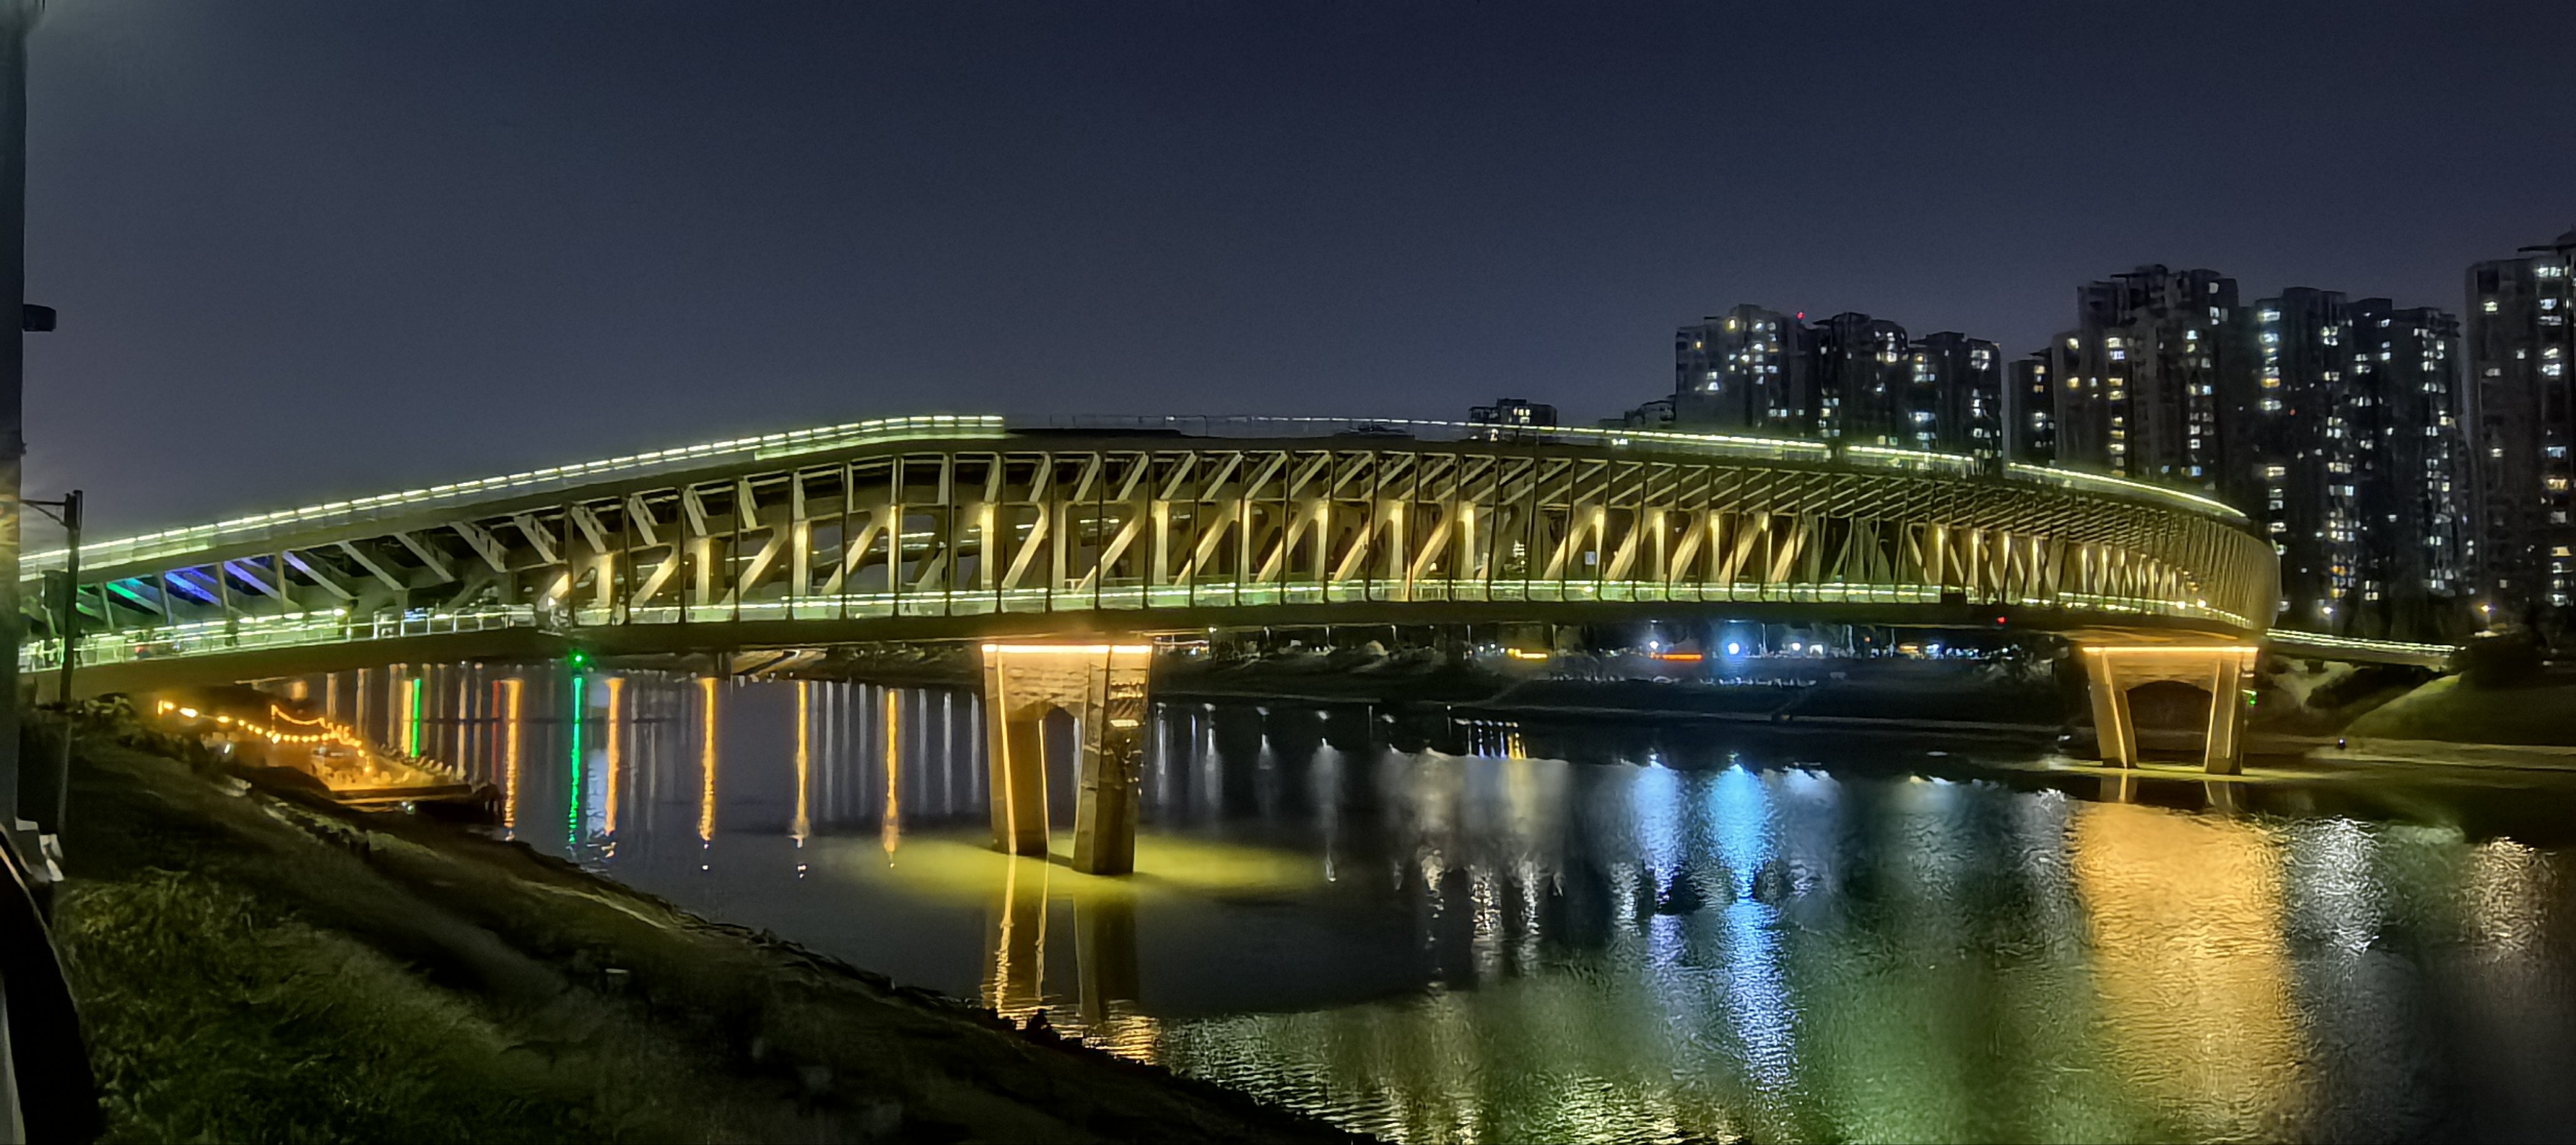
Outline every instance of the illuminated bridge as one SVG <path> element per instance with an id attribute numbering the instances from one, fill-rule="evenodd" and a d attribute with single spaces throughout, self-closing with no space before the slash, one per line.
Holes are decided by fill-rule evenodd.
<path id="1" fill-rule="evenodd" d="M 327 504 L 83 546 L 81 664 L 112 680 L 120 666 L 277 650 L 530 631 L 608 652 L 804 646 L 850 640 L 1173 632 L 1230 624 L 1390 623 L 1673 615 L 1672 604 L 1878 623 L 1990 622 L 2000 609 L 2037 628 L 2171 630 L 2240 640 L 2260 634 L 2275 593 L 2271 552 L 2222 504 L 2159 488 L 2032 467 L 1984 468 L 1968 457 L 1720 435 L 1557 429 L 1544 441 L 1482 441 L 1464 424 L 1283 419 L 1154 419 L 1056 429 L 975 416 L 881 420 L 669 450 Z M 58 656 L 59 643 L 38 638 L 24 653 L 31 668 Z M 62 552 L 30 554 L 30 576 L 62 565 Z"/>
<path id="2" fill-rule="evenodd" d="M 1146 636 L 1242 625 L 1594 622 L 1691 616 L 1911 625 L 1994 624 L 2065 633 L 2092 648 L 2108 755 L 2133 758 L 2123 696 L 2130 681 L 2182 677 L 2229 697 L 2277 599 L 2275 557 L 2238 513 L 2212 500 L 2115 479 L 1938 454 L 1729 435 L 1574 429 L 1498 441 L 1481 425 L 1312 419 L 1143 419 L 1046 426 L 968 415 L 885 419 L 673 449 L 324 504 L 82 546 L 79 580 L 81 690 L 128 690 L 191 677 L 250 678 L 396 661 L 551 655 L 576 645 L 603 654 L 791 648 L 874 640 L 1086 641 L 1102 650 Z M 41 616 L 21 661 L 32 670 L 57 662 L 61 643 Z M 2213 719 L 2211 758 L 2233 757 L 2232 715 Z M 62 552 L 29 556 L 30 576 L 64 565 Z"/>

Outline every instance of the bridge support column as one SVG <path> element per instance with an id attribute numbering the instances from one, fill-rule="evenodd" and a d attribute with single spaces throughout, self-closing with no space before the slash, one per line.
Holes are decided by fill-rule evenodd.
<path id="1" fill-rule="evenodd" d="M 1040 856 L 1048 854 L 1048 816 L 1042 722 L 1048 712 L 1062 707 L 1076 718 L 1080 737 L 1074 868 L 1093 875 L 1131 873 L 1151 645 L 986 645 L 982 646 L 992 817 L 996 846 L 1007 853 Z"/>
<path id="2" fill-rule="evenodd" d="M 2097 752 L 2103 764 L 2124 768 L 2136 768 L 2138 757 L 2134 726 L 2126 696 L 2127 685 L 2115 670 L 2113 658 L 2086 647 L 2082 654 L 2090 683 L 2089 691 L 2097 740 Z"/>
<path id="3" fill-rule="evenodd" d="M 2211 696 L 2204 751 L 2204 770 L 2211 774 L 2238 774 L 2244 711 L 2238 695 L 2257 648 L 2243 645 L 2086 645 L 2079 648 L 2087 669 L 2100 758 L 2106 766 L 2133 768 L 2139 763 L 2137 734 L 2128 699 L 2129 690 L 2145 683 L 2173 680 L 2207 688 Z"/>

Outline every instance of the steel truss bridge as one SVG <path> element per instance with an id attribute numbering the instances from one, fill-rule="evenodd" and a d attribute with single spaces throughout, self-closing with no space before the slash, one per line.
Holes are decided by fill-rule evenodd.
<path id="1" fill-rule="evenodd" d="M 2233 510 L 2201 497 L 2115 479 L 1931 453 L 1725 435 L 1573 429 L 1494 440 L 1492 426 L 1318 419 L 1131 419 L 1040 426 L 974 415 L 885 419 L 681 448 L 362 498 L 83 546 L 78 581 L 84 690 L 147 677 L 178 660 L 266 662 L 289 650 L 380 659 L 421 648 L 478 656 L 571 641 L 606 652 L 793 647 L 852 640 L 1177 632 L 1222 625 L 1603 620 L 1700 612 L 1882 623 L 2012 623 L 2049 630 L 2155 630 L 2242 640 L 2261 634 L 2276 595 L 2274 555 Z M 51 615 L 34 615 L 21 662 L 32 671 L 59 661 Z M 60 551 L 29 556 L 30 576 L 63 565 Z"/>
<path id="2" fill-rule="evenodd" d="M 1713 618 L 1912 625 L 2006 624 L 2068 635 L 2082 647 L 2105 762 L 2138 762 L 2127 692 L 2148 681 L 2181 680 L 2211 692 L 2206 767 L 2235 771 L 2244 715 L 2235 697 L 2278 599 L 2275 553 L 2238 512 L 2197 496 L 2117 479 L 1933 453 L 1715 434 L 1296 419 L 1145 419 L 1036 426 L 987 416 L 892 418 L 673 449 L 318 505 L 82 546 L 77 576 L 79 690 L 89 693 L 414 661 L 541 656 L 576 647 L 612 653 L 806 649 L 845 641 L 982 639 L 983 659 L 996 846 L 1024 854 L 1046 850 L 1045 768 L 1035 723 L 1053 706 L 1080 713 L 1076 867 L 1105 875 L 1131 870 L 1139 727 L 1152 648 L 1132 637 L 1252 625 L 1515 623 Z M 50 615 L 36 615 L 22 666 L 58 666 L 66 641 Z M 2430 656 L 2441 649 L 2308 638 L 2334 658 Z M 68 564 L 60 551 L 27 559 L 33 577 Z"/>

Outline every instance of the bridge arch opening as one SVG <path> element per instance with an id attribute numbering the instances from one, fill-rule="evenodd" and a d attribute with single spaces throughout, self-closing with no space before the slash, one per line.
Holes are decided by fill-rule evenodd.
<path id="1" fill-rule="evenodd" d="M 2156 680 L 2134 685 L 2127 690 L 2126 700 L 2131 712 L 2133 724 L 2142 732 L 2206 732 L 2213 695 L 2207 684 L 2174 680 Z"/>
<path id="2" fill-rule="evenodd" d="M 2088 674 L 2099 757 L 2106 765 L 2129 768 L 2139 765 L 2139 716 L 2147 715 L 2150 727 L 2194 710 L 2202 717 L 2204 769 L 2214 775 L 2239 772 L 2244 708 L 2237 699 L 2258 650 L 2250 645 L 2147 644 L 2143 645 L 2085 644 L 2080 649 Z"/>
<path id="3" fill-rule="evenodd" d="M 1038 717 L 1043 766 L 1046 774 L 1047 820 L 1051 830 L 1073 827 L 1079 791 L 1082 729 L 1077 711 L 1058 703 L 1047 705 Z"/>
<path id="4" fill-rule="evenodd" d="M 1094 874 L 1123 874 L 1131 872 L 1148 670 L 1152 647 L 1144 644 L 1030 645 L 982 644 L 991 819 L 997 849 L 1016 855 L 1043 857 L 1049 854 L 1050 804 L 1060 801 L 1072 809 L 1075 869 Z M 1061 771 L 1072 790 L 1051 800 L 1051 788 L 1062 791 L 1052 773 Z M 1050 752 L 1050 739 L 1062 747 Z"/>

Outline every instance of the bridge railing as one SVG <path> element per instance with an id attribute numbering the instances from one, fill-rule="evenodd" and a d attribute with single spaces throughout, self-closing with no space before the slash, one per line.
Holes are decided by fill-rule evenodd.
<path id="1" fill-rule="evenodd" d="M 703 465 L 728 459 L 791 456 L 873 441 L 988 436 L 1001 432 L 1004 419 L 990 415 L 921 415 L 885 418 L 690 445 L 269 512 L 203 525 L 172 529 L 82 545 L 82 563 L 94 567 L 193 552 L 212 545 L 258 540 L 494 497 L 558 491 L 613 478 Z M 28 579 L 64 564 L 65 550 L 30 552 L 23 562 L 22 575 Z"/>
<path id="2" fill-rule="evenodd" d="M 2267 642 L 2273 651 L 2286 655 L 2332 660 L 2340 659 L 2405 664 L 2436 668 L 2447 668 L 2454 664 L 2460 650 L 2458 646 L 2339 636 L 2286 629 L 2274 629 L 2267 635 Z"/>
<path id="3" fill-rule="evenodd" d="M 1740 434 L 1569 426 L 1529 427 L 1423 419 L 1372 419 L 1257 415 L 1167 416 L 1080 415 L 1045 418 L 1012 418 L 1007 424 L 1011 429 L 1030 430 L 1174 433 L 1190 437 L 1272 439 L 1284 438 L 1403 439 L 1423 441 L 1489 441 L 1623 446 L 1635 443 L 1648 443 L 1726 457 L 1759 460 L 1828 461 L 1835 447 L 1819 441 Z"/>
<path id="4" fill-rule="evenodd" d="M 1486 441 L 1623 446 L 1642 444 L 1741 459 L 1843 463 L 1857 467 L 1958 477 L 1993 476 L 2074 491 L 2148 501 L 2243 524 L 2251 520 L 2241 511 L 2216 499 L 2165 486 L 2079 470 L 2001 462 L 1966 454 L 1742 434 L 1572 426 L 1535 427 L 1436 420 L 1274 416 L 1077 416 L 1009 420 L 1009 428 L 1065 431 L 1150 432 L 1213 438 L 1238 437 L 1366 439 L 1376 437 L 1437 441 Z"/>
<path id="5" fill-rule="evenodd" d="M 2150 501 L 2242 524 L 2250 523 L 2250 518 L 2244 512 L 2217 500 L 2174 488 L 2083 471 L 2008 462 L 2003 468 L 2005 478 L 2087 493 L 2106 494 Z"/>

